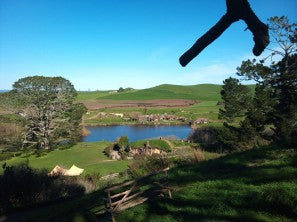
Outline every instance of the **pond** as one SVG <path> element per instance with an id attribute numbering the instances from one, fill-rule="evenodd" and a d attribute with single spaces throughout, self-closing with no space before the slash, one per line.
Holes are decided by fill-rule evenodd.
<path id="1" fill-rule="evenodd" d="M 116 140 L 119 136 L 128 136 L 130 142 L 140 140 L 154 138 L 173 136 L 178 138 L 183 139 L 187 138 L 192 131 L 191 127 L 187 125 L 182 125 L 168 126 L 170 125 L 162 126 L 144 126 L 140 125 L 134 126 L 120 125 L 122 126 L 90 126 L 86 127 L 91 133 L 91 134 L 83 138 L 83 142 L 89 142 L 105 140 L 106 141 L 112 141 Z"/>

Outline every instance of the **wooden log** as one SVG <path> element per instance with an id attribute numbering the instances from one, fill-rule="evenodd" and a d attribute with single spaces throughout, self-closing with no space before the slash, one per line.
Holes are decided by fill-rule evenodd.
<path id="1" fill-rule="evenodd" d="M 166 168 L 155 173 L 150 174 L 143 177 L 139 179 L 135 180 L 128 181 L 122 184 L 117 185 L 109 188 L 105 189 L 105 192 L 112 191 L 113 191 L 120 188 L 130 185 L 137 181 L 138 182 L 146 179 L 154 175 L 158 174 L 162 172 L 168 171 L 171 168 L 166 167 L 168 168 Z"/>
<path id="2" fill-rule="evenodd" d="M 132 192 L 136 185 L 136 181 L 131 188 L 123 197 L 118 203 L 113 210 L 116 211 L 119 206 L 120 206 L 123 201 L 125 201 L 125 200 L 130 193 Z"/>
<path id="3" fill-rule="evenodd" d="M 122 201 L 123 204 L 128 201 L 144 193 L 145 193 L 145 191 L 141 191 L 139 192 L 138 192 L 130 196 L 127 196 L 124 201 Z M 118 201 L 117 201 L 111 204 L 114 206 L 120 203 L 121 200 L 120 200 Z"/>
<path id="4" fill-rule="evenodd" d="M 111 199 L 115 199 L 114 198 L 122 196 L 126 194 L 129 190 L 124 191 L 122 192 L 111 196 Z"/>
<path id="5" fill-rule="evenodd" d="M 146 197 L 142 197 L 138 198 L 132 201 L 128 202 L 124 205 L 120 206 L 117 211 L 122 211 L 128 209 L 132 207 L 140 204 L 148 200 L 150 198 Z"/>
<path id="6" fill-rule="evenodd" d="M 105 192 L 113 191 L 120 188 L 130 185 L 136 182 L 136 180 L 131 180 L 133 181 L 129 181 L 125 183 L 118 185 L 105 189 Z"/>

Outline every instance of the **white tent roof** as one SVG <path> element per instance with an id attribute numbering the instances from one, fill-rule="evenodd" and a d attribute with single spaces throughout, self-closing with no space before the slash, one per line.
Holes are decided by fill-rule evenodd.
<path id="1" fill-rule="evenodd" d="M 72 165 L 72 166 L 65 174 L 65 175 L 72 176 L 77 176 L 81 174 L 83 174 L 81 173 L 85 170 L 77 167 L 78 166 Z"/>
<path id="2" fill-rule="evenodd" d="M 69 170 L 61 167 L 57 165 L 56 165 L 53 170 L 48 174 L 51 175 L 56 175 L 73 176 L 77 176 L 81 174 L 81 173 L 85 170 L 77 167 L 78 166 L 72 165 L 72 166 Z"/>

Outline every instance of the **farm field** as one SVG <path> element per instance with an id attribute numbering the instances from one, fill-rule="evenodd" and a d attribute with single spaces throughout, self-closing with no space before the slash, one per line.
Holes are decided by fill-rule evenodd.
<path id="1" fill-rule="evenodd" d="M 179 117 L 185 117 L 190 120 L 194 120 L 198 118 L 206 118 L 215 123 L 220 123 L 221 121 L 217 118 L 219 110 L 221 106 L 216 104 L 221 100 L 220 93 L 222 85 L 204 84 L 189 86 L 184 86 L 164 84 L 159 86 L 141 90 L 135 90 L 118 93 L 111 93 L 98 91 L 94 92 L 79 92 L 78 101 L 84 103 L 89 110 L 88 114 L 84 115 L 84 124 L 89 125 L 113 125 L 138 124 L 137 122 L 128 120 L 130 114 L 134 112 L 141 114 L 139 115 L 162 114 L 173 114 Z M 102 118 L 95 117 L 101 112 L 110 113 L 122 113 L 125 118 L 114 117 L 110 116 Z M 164 121 L 158 124 L 180 124 L 182 123 L 177 121 L 165 122 Z M 249 88 L 253 91 L 255 86 L 249 84 Z"/>

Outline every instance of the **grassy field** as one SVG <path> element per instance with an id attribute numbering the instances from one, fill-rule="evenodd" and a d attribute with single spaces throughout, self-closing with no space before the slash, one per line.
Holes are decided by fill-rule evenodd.
<path id="1" fill-rule="evenodd" d="M 220 106 L 216 103 L 221 100 L 220 92 L 222 87 L 221 85 L 207 84 L 194 85 L 190 86 L 185 86 L 164 84 L 156 87 L 140 90 L 136 90 L 119 93 L 111 93 L 99 91 L 91 92 L 79 92 L 78 100 L 82 102 L 83 101 L 101 99 L 107 100 L 125 100 L 129 101 L 138 100 L 171 99 L 187 99 L 199 101 L 199 102 L 191 106 L 183 107 L 166 107 L 162 108 L 158 107 L 130 107 L 108 108 L 93 110 L 87 115 L 86 114 L 84 123 L 88 125 L 106 125 L 129 124 L 137 124 L 137 122 L 129 121 L 117 117 L 89 118 L 96 115 L 100 112 L 113 113 L 123 113 L 127 118 L 133 112 L 137 112 L 141 114 L 162 114 L 167 113 L 185 117 L 190 120 L 194 120 L 198 118 L 207 118 L 213 122 L 220 122 L 218 119 L 218 114 Z M 249 88 L 253 91 L 255 86 L 249 84 Z M 180 122 L 176 121 L 170 124 L 180 124 Z"/>
<path id="2" fill-rule="evenodd" d="M 32 155 L 24 154 L 5 161 L 0 162 L 0 166 L 6 162 L 8 166 L 13 165 L 24 162 L 29 161 L 29 165 L 33 167 L 33 168 L 51 170 L 57 165 L 69 168 L 74 164 L 76 166 L 84 169 L 84 175 L 89 174 L 98 173 L 103 176 L 109 174 L 124 171 L 127 167 L 128 161 L 112 161 L 103 153 L 104 149 L 108 146 L 109 142 L 81 142 L 68 149 L 62 150 L 55 150 L 50 152 L 43 156 L 37 157 L 36 155 Z M 1 167 L 0 174 L 3 170 Z"/>
<path id="3" fill-rule="evenodd" d="M 173 191 L 173 199 L 157 198 L 138 206 L 116 215 L 116 222 L 135 221 L 165 221 L 169 222 L 178 221 L 263 221 L 271 222 L 276 221 L 296 221 L 297 215 L 297 151 L 292 149 L 282 149 L 274 147 L 265 147 L 220 157 L 193 165 L 174 167 L 169 173 L 170 185 Z M 78 222 L 95 221 L 106 221 L 100 216 L 100 211 L 103 207 L 104 192 L 100 190 L 93 193 L 71 200 L 54 203 L 17 213 L 13 215 L 8 215 L 8 219 L 18 218 L 18 221 L 40 221 L 40 217 L 44 221 L 74 221 Z"/>
<path id="4" fill-rule="evenodd" d="M 78 101 L 89 100 L 94 100 L 101 97 L 109 95 L 109 91 L 78 91 L 77 101 L 78 99 Z"/>
<path id="5" fill-rule="evenodd" d="M 220 122 L 218 119 L 218 113 L 221 106 L 217 106 L 217 101 L 203 101 L 192 106 L 186 107 L 179 107 L 157 108 L 151 108 L 149 107 L 145 109 L 143 108 L 107 108 L 103 110 L 95 110 L 91 111 L 86 115 L 84 117 L 84 123 L 88 125 L 113 124 L 137 124 L 137 122 L 127 121 L 121 118 L 117 117 L 91 118 L 96 115 L 100 112 L 113 113 L 123 113 L 125 117 L 129 117 L 132 112 L 137 112 L 143 115 L 146 114 L 162 114 L 166 113 L 169 114 L 173 114 L 177 116 L 182 116 L 188 119 L 196 119 L 202 117 L 207 118 L 214 122 Z M 172 123 L 179 123 L 176 121 Z"/>
<path id="6" fill-rule="evenodd" d="M 142 100 L 165 99 L 189 99 L 205 101 L 216 101 L 220 100 L 220 95 L 221 85 L 209 84 L 202 84 L 189 86 L 175 85 L 164 84 L 158 86 L 146 89 L 129 91 L 125 92 L 117 93 L 109 93 L 106 91 L 81 92 L 79 92 L 77 98 L 79 101 L 86 100 L 102 99 L 121 100 Z"/>

